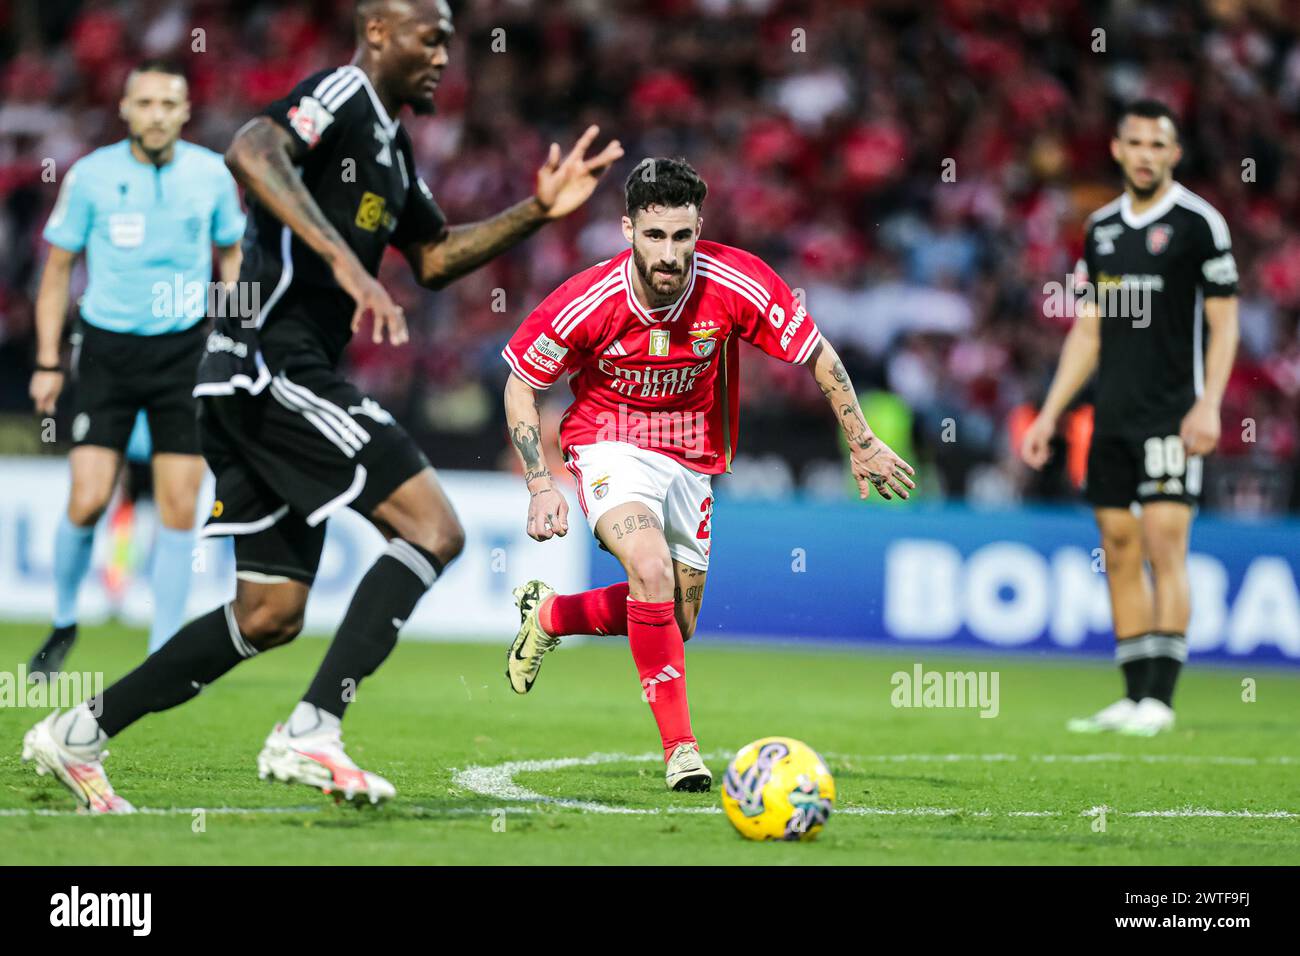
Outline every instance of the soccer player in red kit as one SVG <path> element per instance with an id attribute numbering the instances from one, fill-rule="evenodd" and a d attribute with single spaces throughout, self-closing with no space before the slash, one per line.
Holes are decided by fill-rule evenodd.
<path id="1" fill-rule="evenodd" d="M 852 471 L 864 499 L 873 485 L 885 498 L 910 496 L 913 469 L 870 431 L 842 362 L 793 291 L 761 259 L 739 249 L 699 239 L 706 185 L 685 160 L 644 159 L 628 176 L 623 231 L 632 248 L 565 281 L 530 314 L 502 352 L 512 371 L 504 394 L 511 439 L 522 460 L 531 497 L 526 531 L 539 542 L 568 532 L 568 506 L 545 467 L 537 395 L 567 374 L 575 398 L 560 426 L 560 444 L 594 536 L 626 569 L 628 582 L 573 595 L 561 595 L 539 580 L 514 590 L 522 625 L 508 655 L 507 676 L 517 694 L 530 691 L 544 655 L 569 634 L 625 635 L 661 736 L 669 790 L 707 791 L 713 782 L 692 732 L 686 693 L 684 651 L 701 606 L 711 547 L 712 476 L 729 470 L 738 432 L 738 359 L 741 339 L 780 360 L 809 367 L 848 439 Z"/>

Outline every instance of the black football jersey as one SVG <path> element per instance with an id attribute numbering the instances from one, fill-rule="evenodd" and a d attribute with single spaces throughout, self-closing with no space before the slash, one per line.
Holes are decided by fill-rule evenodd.
<path id="1" fill-rule="evenodd" d="M 1228 227 L 1222 215 L 1203 199 L 1175 182 L 1158 204 L 1135 216 L 1127 193 L 1096 211 L 1087 221 L 1084 254 L 1076 267 L 1075 285 L 1094 295 L 1100 312 L 1100 353 L 1095 392 L 1097 434 L 1110 435 L 1177 434 L 1181 420 L 1203 390 L 1206 336 L 1202 305 L 1205 297 L 1237 295 L 1237 274 Z"/>
<path id="2" fill-rule="evenodd" d="M 321 211 L 371 274 L 376 275 L 386 247 L 436 239 L 446 228 L 445 219 L 426 184 L 417 176 L 410 137 L 397 120 L 390 118 L 365 73 L 355 65 L 314 73 L 263 112 L 289 132 L 294 163 Z M 250 214 L 242 248 L 241 284 L 258 290 L 256 315 L 218 316 L 209 339 L 195 394 L 231 394 L 236 387 L 258 394 L 274 373 L 289 363 L 320 360 L 335 366 L 350 338 L 355 301 L 336 284 L 330 266 L 249 194 Z"/>

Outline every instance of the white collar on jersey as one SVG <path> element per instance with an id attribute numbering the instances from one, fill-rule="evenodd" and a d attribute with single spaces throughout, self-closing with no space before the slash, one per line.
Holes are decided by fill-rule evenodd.
<path id="1" fill-rule="evenodd" d="M 681 296 L 672 304 L 648 310 L 642 306 L 636 297 L 633 284 L 633 256 L 630 252 L 624 266 L 626 296 L 629 308 L 643 324 L 649 325 L 671 323 L 678 318 L 692 294 L 696 276 L 695 256 L 692 256 L 687 283 Z M 658 316 L 654 313 L 665 313 Z"/>
<path id="2" fill-rule="evenodd" d="M 1155 205 L 1145 211 L 1140 215 L 1135 215 L 1132 211 L 1132 204 L 1130 196 L 1127 190 L 1120 199 L 1120 210 L 1123 221 L 1129 227 L 1133 229 L 1141 229 L 1151 224 L 1168 213 L 1176 203 L 1184 191 L 1182 185 L 1175 181 L 1171 185 L 1161 200 Z"/>
<path id="3" fill-rule="evenodd" d="M 382 103 L 368 77 L 362 69 L 354 64 L 350 64 L 342 69 L 353 71 L 359 76 L 384 129 L 390 138 L 394 135 L 399 125 L 399 121 L 391 118 Z"/>

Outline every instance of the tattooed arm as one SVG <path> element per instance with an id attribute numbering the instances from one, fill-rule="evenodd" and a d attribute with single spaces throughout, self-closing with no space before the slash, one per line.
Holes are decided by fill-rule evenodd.
<path id="1" fill-rule="evenodd" d="M 415 244 L 405 249 L 404 253 L 422 284 L 437 290 L 495 257 L 530 236 L 548 221 L 562 218 L 583 204 L 591 194 L 605 169 L 624 154 L 617 140 L 613 141 L 598 155 L 589 160 L 585 154 L 599 132 L 598 126 L 590 126 L 562 162 L 558 143 L 552 143 L 547 160 L 537 172 L 535 195 L 486 220 L 452 227 L 432 241 Z"/>
<path id="2" fill-rule="evenodd" d="M 351 328 L 356 331 L 367 311 L 374 315 L 373 340 L 381 343 L 386 328 L 392 345 L 404 344 L 408 337 L 403 313 L 379 283 L 367 271 L 321 210 L 294 167 L 290 151 L 292 144 L 289 133 L 268 117 L 257 117 L 239 130 L 225 155 L 226 164 L 235 178 L 273 215 L 291 229 L 298 238 L 328 263 L 339 286 L 354 299 L 356 305 Z"/>
<path id="3" fill-rule="evenodd" d="M 512 443 L 523 464 L 524 478 L 530 494 L 530 500 L 526 530 L 530 537 L 542 542 L 554 536 L 564 536 L 568 530 L 568 506 L 562 494 L 554 487 L 542 446 L 540 413 L 536 389 L 512 373 L 507 382 L 504 398 L 507 422 Z"/>
<path id="4" fill-rule="evenodd" d="M 478 222 L 450 227 L 436 240 L 415 244 L 403 250 L 421 285 L 434 290 L 440 289 L 507 250 L 533 234 L 547 221 L 546 211 L 534 196 L 512 206 L 492 217 Z"/>
<path id="5" fill-rule="evenodd" d="M 910 476 L 914 474 L 913 468 L 898 456 L 872 432 L 862 413 L 856 392 L 839 356 L 831 345 L 823 338 L 808 361 L 818 385 L 830 404 L 848 443 L 851 469 L 863 499 L 868 498 L 871 485 L 887 500 L 895 494 L 906 500 L 915 484 Z"/>

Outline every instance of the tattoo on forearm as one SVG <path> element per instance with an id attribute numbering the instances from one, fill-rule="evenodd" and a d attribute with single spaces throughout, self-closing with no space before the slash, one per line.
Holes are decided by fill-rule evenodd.
<path id="1" fill-rule="evenodd" d="M 525 481 L 529 482 L 538 477 L 549 477 L 549 472 L 542 457 L 540 431 L 539 426 L 520 421 L 513 426 L 510 433 L 512 442 L 523 460 Z"/>
<path id="2" fill-rule="evenodd" d="M 837 358 L 829 370 L 830 382 L 820 375 L 818 379 L 820 389 L 836 410 L 838 420 L 851 446 L 868 451 L 874 443 L 874 438 L 870 436 L 868 427 L 849 376 L 841 361 Z"/>
<path id="3" fill-rule="evenodd" d="M 889 449 L 872 435 L 847 372 L 842 362 L 836 356 L 827 368 L 826 362 L 819 358 L 816 379 L 823 394 L 831 404 L 845 436 L 855 455 L 852 460 L 852 469 L 857 479 L 867 478 L 887 497 L 891 497 L 885 490 L 889 481 L 893 480 L 895 473 L 890 454 L 880 456 Z"/>
<path id="4" fill-rule="evenodd" d="M 451 227 L 443 240 L 434 246 L 437 278 L 447 281 L 468 273 L 533 234 L 546 221 L 532 198 L 512 206 L 495 216 L 479 222 Z"/>
<path id="5" fill-rule="evenodd" d="M 258 200 L 302 238 L 303 229 L 317 231 L 329 246 L 325 250 L 316 250 L 330 266 L 348 249 L 343 239 L 326 217 L 296 171 L 284 147 L 282 131 L 268 120 L 270 128 L 253 127 L 244 134 L 251 163 L 239 178 Z"/>

